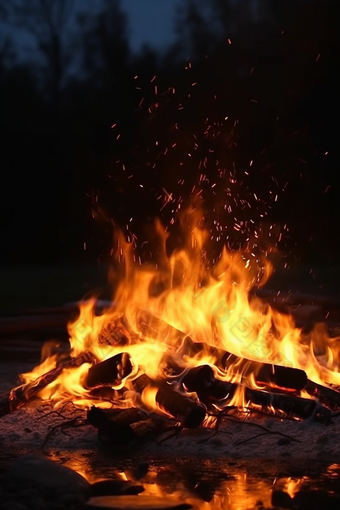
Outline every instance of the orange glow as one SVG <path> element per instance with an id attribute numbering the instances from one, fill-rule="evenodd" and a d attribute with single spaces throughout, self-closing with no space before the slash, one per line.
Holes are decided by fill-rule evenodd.
<path id="1" fill-rule="evenodd" d="M 127 243 L 123 236 L 119 235 L 117 257 L 124 267 L 124 277 L 114 272 L 110 276 L 116 287 L 111 306 L 100 315 L 95 315 L 96 299 L 79 303 L 80 314 L 77 320 L 68 326 L 72 357 L 90 351 L 99 362 L 125 351 L 131 358 L 132 372 L 117 382 L 113 389 L 125 389 L 124 399 L 120 401 L 119 406 L 141 405 L 150 410 L 159 411 L 155 388 L 148 388 L 140 398 L 136 397 L 132 381 L 145 372 L 152 380 L 161 377 L 169 356 L 183 369 L 206 364 L 212 365 L 217 379 L 242 383 L 254 388 L 259 387 L 248 365 L 236 358 L 224 370 L 215 368 L 216 349 L 224 350 L 239 358 L 303 369 L 310 379 L 321 384 L 340 384 L 339 363 L 339 342 L 316 329 L 306 339 L 295 325 L 292 317 L 278 312 L 257 298 L 249 296 L 253 286 L 263 286 L 272 273 L 272 265 L 264 255 L 255 255 L 247 251 L 230 253 L 225 247 L 216 265 L 208 261 L 209 236 L 201 226 L 201 212 L 193 207 L 184 217 L 189 233 L 185 247 L 175 251 L 168 257 L 166 253 L 167 232 L 158 220 L 155 225 L 158 258 L 157 267 L 136 263 L 132 243 Z M 94 404 L 104 407 L 115 403 L 95 400 L 85 382 L 90 364 L 84 364 L 79 367 L 63 371 L 59 378 L 38 394 L 41 398 L 54 400 L 56 404 L 70 399 L 79 406 L 87 408 Z M 28 383 L 56 366 L 56 355 L 48 358 L 31 372 L 21 376 Z M 184 349 L 189 336 L 195 342 L 214 347 L 191 354 Z M 242 387 L 234 393 L 230 404 L 244 407 L 248 405 Z M 315 355 L 314 346 L 324 346 L 322 360 Z"/>

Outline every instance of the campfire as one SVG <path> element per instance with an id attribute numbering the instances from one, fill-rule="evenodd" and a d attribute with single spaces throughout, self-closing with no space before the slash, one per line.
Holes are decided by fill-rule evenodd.
<path id="1" fill-rule="evenodd" d="M 68 403 L 87 412 L 87 421 L 97 428 L 100 442 L 119 452 L 154 437 L 170 438 L 185 429 L 204 428 L 217 432 L 222 421 L 266 415 L 282 420 L 313 420 L 328 423 L 339 412 L 340 404 L 339 344 L 338 339 L 319 334 L 317 328 L 309 331 L 296 327 L 293 317 L 260 298 L 258 289 L 264 286 L 271 274 L 270 251 L 255 252 L 254 244 L 241 251 L 230 252 L 225 248 L 217 259 L 209 261 L 208 252 L 209 234 L 203 227 L 202 215 L 198 208 L 192 207 L 185 217 L 189 235 L 185 246 L 167 255 L 167 231 L 157 222 L 156 229 L 158 237 L 157 262 L 144 266 L 136 256 L 133 243 L 119 235 L 117 257 L 122 268 L 112 303 L 104 308 L 95 298 L 79 303 L 79 314 L 68 323 L 70 349 L 66 352 L 48 352 L 44 347 L 42 363 L 29 373 L 21 374 L 22 383 L 0 399 L 0 417 L 35 401 L 49 400 L 55 409 L 60 409 Z"/>

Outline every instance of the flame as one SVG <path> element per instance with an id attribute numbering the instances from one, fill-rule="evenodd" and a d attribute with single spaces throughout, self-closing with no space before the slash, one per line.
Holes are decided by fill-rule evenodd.
<path id="1" fill-rule="evenodd" d="M 185 246 L 167 255 L 167 231 L 158 220 L 155 226 L 158 260 L 155 266 L 137 264 L 133 243 L 129 243 L 119 234 L 117 256 L 124 273 L 112 272 L 110 276 L 115 286 L 112 306 L 97 316 L 95 298 L 79 303 L 79 317 L 68 327 L 72 357 L 89 351 L 99 363 L 124 351 L 131 357 L 133 367 L 131 373 L 111 387 L 115 390 L 125 389 L 125 405 L 136 405 L 133 382 L 139 374 L 146 373 L 152 380 L 160 377 L 168 355 L 184 369 L 205 364 L 212 365 L 218 378 L 236 382 L 247 381 L 247 385 L 254 388 L 259 387 L 253 373 L 248 373 L 251 360 L 298 368 L 305 371 L 310 379 L 321 384 L 340 384 L 339 363 L 339 341 L 330 338 L 318 327 L 308 336 L 295 326 L 293 318 L 276 310 L 250 294 L 250 290 L 265 285 L 273 270 L 267 253 L 255 254 L 248 247 L 244 251 L 232 252 L 224 248 L 218 260 L 213 264 L 209 258 L 209 233 L 203 228 L 202 214 L 198 208 L 192 207 L 181 219 L 183 228 L 188 234 Z M 57 379 L 40 393 L 39 397 L 52 399 L 57 403 L 70 399 L 82 406 L 98 405 L 84 382 L 90 365 L 86 363 L 77 368 L 65 369 Z M 209 349 L 190 354 L 185 349 L 187 339 L 230 353 L 232 360 L 223 373 L 215 369 L 216 355 Z M 21 376 L 28 383 L 57 365 L 57 356 L 53 354 L 31 372 Z M 159 411 L 154 387 L 143 392 L 141 405 L 148 409 Z M 231 404 L 246 407 L 244 391 L 240 388 L 233 397 Z"/>

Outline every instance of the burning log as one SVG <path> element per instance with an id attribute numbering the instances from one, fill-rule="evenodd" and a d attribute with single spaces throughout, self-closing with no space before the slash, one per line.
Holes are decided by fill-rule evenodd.
<path id="1" fill-rule="evenodd" d="M 151 379 L 145 374 L 143 374 L 133 381 L 133 384 L 136 392 L 142 394 L 147 387 L 155 388 L 156 392 L 155 399 L 159 407 L 176 419 L 184 428 L 195 428 L 201 425 L 206 415 L 206 410 L 203 405 L 184 395 L 175 390 L 169 385 L 163 382 L 156 382 Z"/>
<path id="2" fill-rule="evenodd" d="M 138 317 L 138 323 L 143 334 L 148 334 L 156 338 L 161 337 L 165 343 L 168 336 L 174 339 L 181 346 L 180 353 L 188 355 L 192 357 L 201 353 L 207 354 L 215 358 L 216 365 L 224 371 L 235 365 L 237 366 L 237 372 L 246 378 L 248 375 L 253 374 L 258 385 L 264 384 L 273 385 L 283 388 L 290 389 L 298 391 L 304 388 L 307 382 L 307 375 L 303 370 L 299 369 L 272 364 L 264 363 L 239 357 L 228 352 L 205 343 L 200 343 L 196 342 L 182 332 L 147 312 L 140 310 Z"/>
<path id="3" fill-rule="evenodd" d="M 123 352 L 111 357 L 104 361 L 94 365 L 89 369 L 85 384 L 87 388 L 93 388 L 101 386 L 110 386 L 110 387 L 119 385 L 124 378 L 131 374 L 132 370 L 132 366 L 131 359 L 128 353 Z"/>
<path id="4" fill-rule="evenodd" d="M 276 411 L 281 411 L 290 416 L 302 419 L 314 418 L 315 419 L 321 421 L 329 422 L 331 418 L 331 411 L 317 402 L 313 399 L 308 399 L 290 395 L 272 393 L 246 388 L 245 393 L 245 399 L 255 405 L 259 405 L 263 408 L 272 408 Z"/>
<path id="5" fill-rule="evenodd" d="M 189 336 L 185 340 L 181 351 L 191 356 L 195 356 L 201 352 L 208 354 L 216 358 L 216 366 L 224 371 L 236 365 L 237 369 L 237 373 L 241 374 L 244 379 L 251 374 L 253 374 L 258 385 L 265 384 L 269 384 L 277 386 L 281 388 L 289 389 L 298 391 L 304 388 L 307 382 L 307 375 L 303 370 L 274 364 L 263 363 L 239 357 L 221 349 L 218 349 L 208 344 L 194 342 Z"/>
<path id="6" fill-rule="evenodd" d="M 302 419 L 307 419 L 312 417 L 321 421 L 329 421 L 331 417 L 331 411 L 327 408 L 318 403 L 313 399 L 309 399 L 303 398 L 293 395 L 274 393 L 250 388 L 234 383 L 222 381 L 215 378 L 213 370 L 209 365 L 203 365 L 188 371 L 181 381 L 189 391 L 195 391 L 202 402 L 208 405 L 219 400 L 224 400 L 224 405 L 231 401 L 238 388 L 244 389 L 244 395 L 245 401 L 260 406 L 264 409 L 273 409 L 276 411 L 281 411 L 290 416 Z"/>
<path id="7" fill-rule="evenodd" d="M 131 340 L 129 333 L 121 321 L 121 317 L 119 317 L 114 320 L 108 323 L 105 327 L 101 332 L 98 338 L 98 343 L 103 345 L 120 346 L 124 346 L 130 344 Z"/>
<path id="8" fill-rule="evenodd" d="M 303 370 L 274 364 L 262 363 L 245 359 L 241 359 L 233 355 L 226 352 L 221 361 L 224 370 L 228 369 L 231 365 L 237 364 L 237 370 L 245 377 L 251 374 L 254 374 L 257 384 L 271 384 L 282 388 L 294 390 L 300 390 L 304 388 L 307 382 L 307 375 Z"/>
<path id="9" fill-rule="evenodd" d="M 76 368 L 85 363 L 95 363 L 96 361 L 91 352 L 85 352 L 76 357 L 64 361 L 55 368 L 44 374 L 31 383 L 24 384 L 16 388 L 14 388 L 7 394 L 0 398 L 0 417 L 16 410 L 24 406 L 43 389 L 45 388 L 59 377 L 64 369 Z"/>
<path id="10" fill-rule="evenodd" d="M 319 384 L 312 381 L 308 380 L 305 389 L 311 396 L 316 398 L 322 403 L 334 410 L 339 409 L 340 407 L 340 392 L 332 388 L 325 386 Z"/>

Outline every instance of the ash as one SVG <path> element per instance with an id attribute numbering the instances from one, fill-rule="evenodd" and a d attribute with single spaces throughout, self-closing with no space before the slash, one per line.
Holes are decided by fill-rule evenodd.
<path id="1" fill-rule="evenodd" d="M 217 434 L 215 430 L 202 428 L 181 431 L 178 436 L 166 439 L 162 436 L 149 441 L 135 451 L 127 451 L 126 456 L 132 456 L 136 453 L 155 457 L 234 458 L 244 459 L 249 458 L 283 458 L 292 459 L 299 458 L 336 461 L 340 455 L 340 444 L 337 440 L 340 433 L 340 418 L 333 418 L 329 425 L 308 420 L 302 421 L 281 420 L 261 415 L 254 414 L 250 417 L 236 420 L 232 419 L 222 419 Z M 0 418 L 0 440 L 3 460 L 15 458 L 27 452 L 76 451 L 101 451 L 96 428 L 86 423 L 86 412 L 69 405 L 55 411 L 48 402 L 36 400 L 28 406 Z M 17 374 L 32 369 L 32 361 L 2 363 L 0 390 L 1 395 L 19 383 Z"/>

